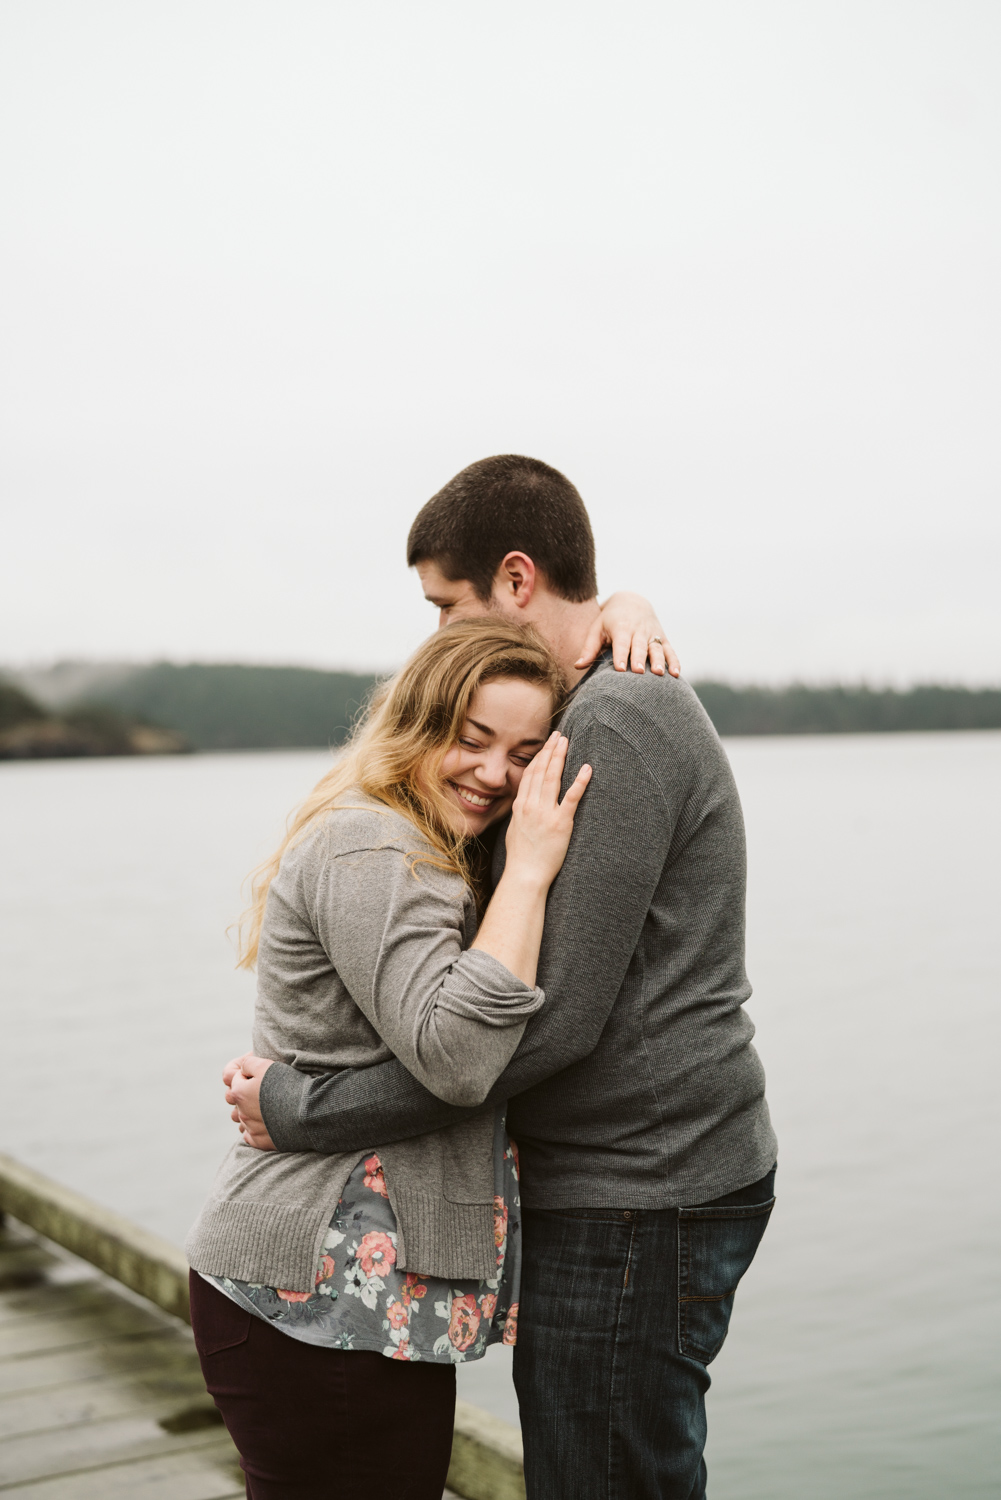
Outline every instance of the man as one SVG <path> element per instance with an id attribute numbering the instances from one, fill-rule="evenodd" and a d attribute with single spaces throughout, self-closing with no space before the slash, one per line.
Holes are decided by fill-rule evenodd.
<path id="1" fill-rule="evenodd" d="M 561 726 L 570 739 L 565 785 L 586 759 L 595 768 L 565 864 L 551 892 L 537 979 L 548 997 L 490 1098 L 509 1101 L 508 1126 L 521 1154 L 524 1262 L 514 1374 L 520 1402 L 529 1500 L 697 1500 L 705 1494 L 705 1368 L 723 1343 L 737 1283 L 753 1257 L 771 1209 L 776 1145 L 764 1099 L 764 1079 L 743 1005 L 751 990 L 743 968 L 745 856 L 741 808 L 723 748 L 694 693 L 674 676 L 617 673 L 606 653 L 585 673 L 579 663 L 598 616 L 593 540 L 584 504 L 565 476 L 535 460 L 505 455 L 475 463 L 451 480 L 420 512 L 409 535 L 408 555 L 441 622 L 492 611 L 532 624 L 545 636 L 575 688 Z M 319 1078 L 249 1058 L 232 1091 L 251 1140 L 289 1151 L 359 1151 L 440 1128 L 464 1116 L 425 1091 L 398 1062 Z"/>

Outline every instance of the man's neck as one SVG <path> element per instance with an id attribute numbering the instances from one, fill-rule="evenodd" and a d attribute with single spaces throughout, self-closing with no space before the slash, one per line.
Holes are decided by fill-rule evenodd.
<path id="1" fill-rule="evenodd" d="M 527 621 L 535 626 L 543 636 L 556 657 L 569 687 L 577 686 L 589 668 L 579 669 L 575 665 L 584 647 L 590 630 L 601 614 L 597 599 L 581 602 L 569 601 L 547 591 L 540 596 L 537 592 L 527 613 Z"/>

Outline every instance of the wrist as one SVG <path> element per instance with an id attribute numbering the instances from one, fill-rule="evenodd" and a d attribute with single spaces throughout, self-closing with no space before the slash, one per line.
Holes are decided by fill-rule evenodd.
<path id="1" fill-rule="evenodd" d="M 517 891 L 527 896 L 545 897 L 552 882 L 552 876 L 535 868 L 528 864 L 522 864 L 516 859 L 508 859 L 498 888 L 503 884 L 508 890 Z"/>

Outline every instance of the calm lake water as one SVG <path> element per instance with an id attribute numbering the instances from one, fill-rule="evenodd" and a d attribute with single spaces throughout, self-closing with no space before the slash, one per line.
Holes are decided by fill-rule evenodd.
<path id="1" fill-rule="evenodd" d="M 1001 1327 L 998 1069 L 1001 1026 L 997 851 L 1001 845 L 1001 733 L 730 740 L 727 745 L 744 801 L 750 846 L 749 969 L 756 991 L 751 1003 L 781 1145 L 778 1210 L 738 1297 L 731 1336 L 711 1370 L 709 1466 L 712 1500 L 957 1500 L 1001 1494 Z M 195 758 L 0 765 L 2 1069 L 0 1147 L 177 1241 L 183 1237 L 231 1135 L 217 1077 L 223 1060 L 248 1045 L 253 980 L 236 972 L 224 929 L 239 914 L 241 878 L 276 842 L 286 813 L 329 763 L 322 753 L 267 753 Z M 463 1395 L 515 1420 L 517 1414 L 503 1350 L 460 1373 Z"/>

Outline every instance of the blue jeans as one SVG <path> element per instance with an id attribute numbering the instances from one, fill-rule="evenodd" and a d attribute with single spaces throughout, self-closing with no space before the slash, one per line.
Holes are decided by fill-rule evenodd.
<path id="1" fill-rule="evenodd" d="M 706 1493 L 705 1462 L 707 1368 L 726 1337 L 736 1287 L 754 1257 L 774 1202 L 774 1169 L 757 1183 L 702 1205 L 660 1210 L 598 1209 L 522 1210 L 523 1258 L 519 1327 L 513 1367 L 525 1446 L 526 1485 L 529 1500 L 702 1500 Z"/>

